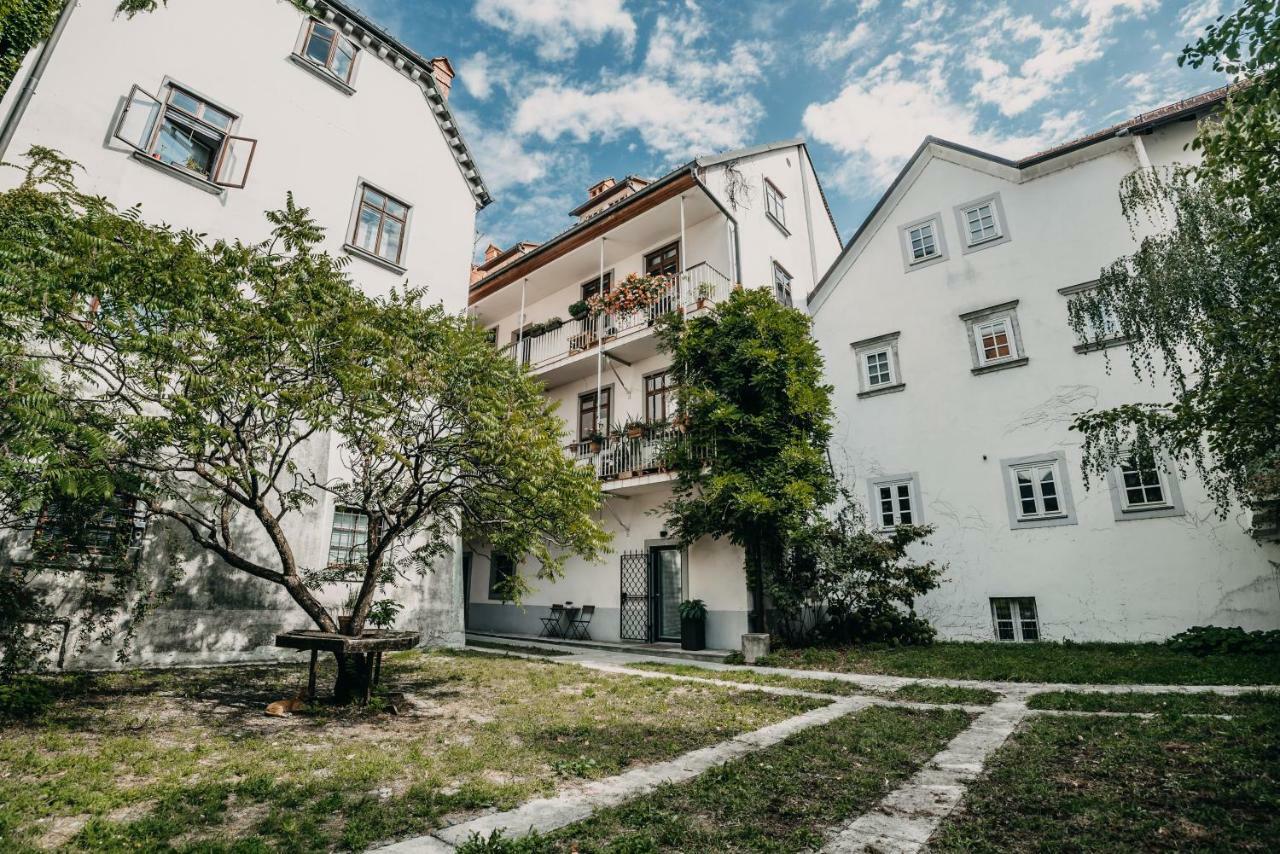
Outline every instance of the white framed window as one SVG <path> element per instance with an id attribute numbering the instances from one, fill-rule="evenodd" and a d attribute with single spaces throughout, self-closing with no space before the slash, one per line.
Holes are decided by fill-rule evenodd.
<path id="1" fill-rule="evenodd" d="M 1067 475 L 1065 454 L 1059 451 L 1034 456 L 1005 460 L 1001 462 L 1012 529 L 1076 524 L 1075 512 Z"/>
<path id="2" fill-rule="evenodd" d="M 406 203 L 399 200 L 368 182 L 362 180 L 358 185 L 347 249 L 369 260 L 380 263 L 402 273 L 412 207 Z"/>
<path id="3" fill-rule="evenodd" d="M 1168 463 L 1152 453 L 1129 450 L 1108 475 L 1115 519 L 1121 521 L 1179 516 L 1184 514 L 1178 479 Z"/>
<path id="4" fill-rule="evenodd" d="M 974 325 L 973 330 L 978 357 L 978 364 L 984 366 L 1000 361 L 1018 358 L 1017 346 L 1012 333 L 1012 322 L 1007 316 Z"/>
<path id="5" fill-rule="evenodd" d="M 941 226 L 941 218 L 937 213 L 926 218 L 912 222 L 900 227 L 900 236 L 904 260 L 904 268 L 908 271 L 945 260 L 946 256 L 946 245 Z"/>
<path id="6" fill-rule="evenodd" d="M 878 530 L 890 530 L 901 525 L 915 525 L 922 524 L 918 480 L 918 476 L 914 473 L 878 477 L 869 481 L 869 494 L 872 514 Z"/>
<path id="7" fill-rule="evenodd" d="M 1016 309 L 1018 304 L 1017 300 L 962 314 L 959 318 L 965 322 L 969 334 L 974 373 L 985 373 L 1026 364 L 1027 360 L 1022 342 Z"/>
<path id="8" fill-rule="evenodd" d="M 1108 306 L 1102 306 L 1100 312 L 1096 314 L 1090 312 L 1087 321 L 1084 340 L 1077 343 L 1074 348 L 1077 353 L 1086 353 L 1127 343 L 1128 340 L 1113 309 Z M 1059 293 L 1069 298 L 1069 306 L 1075 304 L 1080 297 L 1095 289 L 1098 285 L 1097 280 L 1087 282 L 1059 289 Z"/>
<path id="9" fill-rule="evenodd" d="M 352 78 L 358 49 L 355 43 L 340 32 L 334 25 L 313 19 L 308 22 L 306 32 L 298 55 L 309 63 L 331 75 L 344 85 L 349 86 Z"/>
<path id="10" fill-rule="evenodd" d="M 233 134 L 240 121 L 238 116 L 188 88 L 166 81 L 157 97 L 135 84 L 129 93 L 114 129 L 113 137 L 136 150 L 136 155 L 193 179 L 200 185 L 240 189 L 245 186 L 256 150 L 257 140 Z"/>
<path id="11" fill-rule="evenodd" d="M 956 206 L 954 210 L 957 228 L 962 237 L 962 246 L 964 254 L 985 249 L 1006 242 L 1009 238 L 1005 213 L 1000 195 L 997 193 Z"/>
<path id="12" fill-rule="evenodd" d="M 904 385 L 901 379 L 898 351 L 899 332 L 895 332 L 852 343 L 857 364 L 860 390 L 859 397 L 873 396 L 903 389 Z"/>
<path id="13" fill-rule="evenodd" d="M 786 230 L 785 196 L 772 181 L 766 178 L 764 182 L 765 207 L 767 215 L 777 224 Z"/>
<path id="14" fill-rule="evenodd" d="M 998 641 L 1019 642 L 1028 642 L 1040 640 L 1037 609 L 1034 597 L 1020 597 L 1016 598 L 994 598 L 990 600 L 995 637 Z"/>
<path id="15" fill-rule="evenodd" d="M 363 568 L 368 556 L 369 530 L 369 516 L 358 509 L 340 506 L 334 509 L 327 565 L 331 568 Z"/>
<path id="16" fill-rule="evenodd" d="M 773 278 L 776 297 L 781 304 L 788 307 L 793 307 L 792 283 L 793 278 L 788 271 L 775 261 L 772 265 L 773 271 Z"/>

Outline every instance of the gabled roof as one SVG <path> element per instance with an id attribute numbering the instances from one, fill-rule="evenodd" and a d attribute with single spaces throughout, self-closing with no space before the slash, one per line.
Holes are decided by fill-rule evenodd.
<path id="1" fill-rule="evenodd" d="M 486 207 L 492 200 L 472 155 L 462 136 L 450 111 L 446 99 L 439 90 L 435 76 L 432 61 L 422 56 L 376 24 L 344 0 L 300 0 L 316 17 L 334 21 L 344 28 L 345 34 L 419 85 L 446 140 L 464 178 L 467 182 L 478 208 Z"/>
<path id="2" fill-rule="evenodd" d="M 1131 135 L 1148 134 L 1158 127 L 1175 122 L 1194 119 L 1214 110 L 1224 101 L 1233 87 L 1225 86 L 1144 113 L 1094 133 L 1061 144 L 1021 159 L 1013 160 L 968 146 L 931 136 L 925 138 L 885 191 L 827 271 L 807 297 L 810 307 L 834 276 L 837 270 L 858 245 L 860 239 L 893 197 L 905 179 L 933 147 L 948 149 L 979 158 L 1012 169 L 1021 171 L 1113 138 Z"/>

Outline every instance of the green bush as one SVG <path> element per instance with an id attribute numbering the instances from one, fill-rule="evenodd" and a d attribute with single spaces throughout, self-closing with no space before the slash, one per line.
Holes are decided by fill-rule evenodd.
<path id="1" fill-rule="evenodd" d="M 52 704 L 54 697 L 47 685 L 36 679 L 25 677 L 21 677 L 0 683 L 0 720 L 29 720 L 39 717 Z"/>
<path id="2" fill-rule="evenodd" d="M 1280 654 L 1280 630 L 1246 632 L 1242 627 L 1195 626 L 1168 639 L 1165 646 L 1175 650 L 1201 656 L 1217 654 L 1246 654 L 1269 655 Z"/>

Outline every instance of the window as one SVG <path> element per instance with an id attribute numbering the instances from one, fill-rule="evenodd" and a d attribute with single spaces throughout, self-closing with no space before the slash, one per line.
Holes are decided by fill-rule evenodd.
<path id="1" fill-rule="evenodd" d="M 1060 451 L 1042 455 L 1003 461 L 1006 494 L 1009 504 L 1011 528 L 1017 528 L 1075 524 L 1075 514 L 1066 477 L 1065 455 Z"/>
<path id="2" fill-rule="evenodd" d="M 776 224 L 786 230 L 785 195 L 769 180 L 764 178 L 764 189 L 766 213 Z"/>
<path id="3" fill-rule="evenodd" d="M 202 182 L 228 188 L 241 188 L 245 186 L 258 141 L 232 134 L 239 117 L 188 90 L 173 84 L 166 84 L 157 98 L 136 85 L 132 88 L 116 125 L 114 136 L 148 159 Z"/>
<path id="4" fill-rule="evenodd" d="M 38 557 L 95 556 L 122 558 L 140 547 L 145 530 L 146 518 L 144 505 L 132 498 L 118 494 L 98 507 L 87 506 L 81 501 L 52 501 L 43 508 L 39 517 L 33 539 L 34 549 Z"/>
<path id="5" fill-rule="evenodd" d="M 920 524 L 922 520 L 918 505 L 918 477 L 914 474 L 902 474 L 873 479 L 869 484 L 872 512 L 878 528 L 888 530 L 901 525 Z"/>
<path id="6" fill-rule="evenodd" d="M 488 599 L 498 601 L 507 601 L 507 597 L 503 595 L 510 579 L 516 574 L 515 561 L 509 556 L 495 551 L 490 558 L 490 566 Z"/>
<path id="7" fill-rule="evenodd" d="M 902 390 L 904 386 L 900 379 L 898 359 L 898 331 L 853 343 L 858 369 L 860 390 L 859 397 L 873 396 L 889 392 Z"/>
<path id="8" fill-rule="evenodd" d="M 674 388 L 671 383 L 669 371 L 664 371 L 659 373 L 649 375 L 644 378 L 645 410 L 645 421 L 650 424 L 668 421 L 673 408 L 674 401 L 673 396 Z"/>
<path id="9" fill-rule="evenodd" d="M 338 506 L 334 511 L 328 557 L 328 566 L 332 568 L 362 568 L 368 557 L 369 525 L 369 516 L 356 508 Z"/>
<path id="10" fill-rule="evenodd" d="M 1010 332 L 1010 322 L 1006 317 L 997 320 L 977 325 L 973 328 L 978 350 L 979 365 L 984 365 L 1004 359 L 1016 358 L 1017 354 Z"/>
<path id="11" fill-rule="evenodd" d="M 302 49 L 301 56 L 315 65 L 326 70 L 344 84 L 350 84 L 357 48 L 353 42 L 341 34 L 334 26 L 313 19 L 309 25 Z"/>
<path id="12" fill-rule="evenodd" d="M 671 276 L 680 273 L 680 244 L 676 242 L 650 253 L 645 256 L 645 271 L 647 275 L 655 276 L 660 275 Z"/>
<path id="13" fill-rule="evenodd" d="M 354 247 L 363 252 L 399 266 L 402 259 L 410 207 L 367 184 L 361 184 L 356 219 L 351 242 Z"/>
<path id="14" fill-rule="evenodd" d="M 1085 337 L 1074 346 L 1076 353 L 1086 353 L 1127 343 L 1128 339 L 1124 334 L 1114 310 L 1109 306 L 1098 305 L 1096 311 L 1091 310 L 1087 311 Z M 1059 289 L 1059 293 L 1069 298 L 1069 305 L 1077 305 L 1081 297 L 1097 287 L 1097 280 Z"/>
<path id="15" fill-rule="evenodd" d="M 489 343 L 496 346 L 499 334 L 499 326 L 496 325 L 485 330 L 485 336 Z"/>
<path id="16" fill-rule="evenodd" d="M 775 293 L 776 297 L 780 303 L 788 307 L 793 307 L 792 292 L 792 282 L 793 278 L 778 262 L 772 264 Z"/>
<path id="17" fill-rule="evenodd" d="M 593 391 L 579 395 L 578 428 L 578 435 L 579 441 L 585 441 L 592 435 L 598 431 L 604 433 L 609 429 L 611 410 L 611 387 L 605 387 L 599 391 L 599 409 L 597 413 L 597 392 Z"/>
<path id="18" fill-rule="evenodd" d="M 938 253 L 938 249 L 934 229 L 933 222 L 926 222 L 909 230 L 909 235 L 912 261 L 925 260 L 934 256 Z"/>
<path id="19" fill-rule="evenodd" d="M 1040 640 L 1037 611 L 1034 598 L 991 598 L 991 604 L 993 621 L 996 639 L 1000 641 L 1029 642 Z"/>
<path id="20" fill-rule="evenodd" d="M 1024 365 L 1029 362 L 1024 353 L 1016 311 L 1017 300 L 960 315 L 960 319 L 966 323 L 971 343 L 970 350 L 973 361 L 973 373 L 978 374 Z"/>
<path id="21" fill-rule="evenodd" d="M 1005 242 L 1009 239 L 1003 205 L 998 193 L 957 206 L 954 210 L 958 229 L 963 238 L 963 253 L 979 251 Z"/>
<path id="22" fill-rule="evenodd" d="M 1115 519 L 1121 521 L 1178 516 L 1184 513 L 1177 477 L 1172 475 L 1168 466 L 1151 452 L 1140 452 L 1135 450 L 1128 453 L 1108 475 Z"/>
<path id="23" fill-rule="evenodd" d="M 607 293 L 611 290 L 612 278 L 612 271 L 605 273 L 603 277 L 597 276 L 584 283 L 580 286 L 581 298 L 584 301 L 602 292 Z"/>
<path id="24" fill-rule="evenodd" d="M 929 217 L 901 226 L 899 230 L 904 259 L 904 268 L 908 271 L 945 260 L 946 256 L 945 240 L 942 232 L 940 215 L 935 214 Z"/>

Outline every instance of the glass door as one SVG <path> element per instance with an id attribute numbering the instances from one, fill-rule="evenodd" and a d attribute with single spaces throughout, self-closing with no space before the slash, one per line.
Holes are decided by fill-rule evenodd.
<path id="1" fill-rule="evenodd" d="M 679 641 L 681 636 L 679 606 L 683 598 L 682 575 L 682 552 L 678 546 L 661 546 L 651 548 L 651 564 L 653 576 L 655 637 L 662 641 Z"/>

